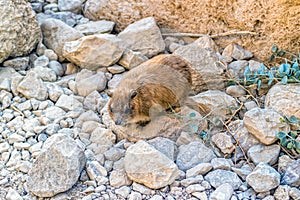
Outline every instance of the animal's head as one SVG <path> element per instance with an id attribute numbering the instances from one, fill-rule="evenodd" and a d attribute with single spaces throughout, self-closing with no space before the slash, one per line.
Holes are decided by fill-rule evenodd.
<path id="1" fill-rule="evenodd" d="M 108 105 L 108 110 L 111 118 L 112 118 L 116 125 L 126 126 L 132 122 L 132 119 L 134 115 L 134 104 L 132 103 L 136 97 L 138 93 L 137 90 L 132 90 L 124 91 L 126 90 L 119 91 L 117 88 L 115 91 L 110 94 L 111 98 Z"/>

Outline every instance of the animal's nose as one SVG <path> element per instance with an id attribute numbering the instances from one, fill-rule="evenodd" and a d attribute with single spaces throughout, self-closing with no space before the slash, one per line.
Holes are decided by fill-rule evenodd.
<path id="1" fill-rule="evenodd" d="M 116 125 L 121 125 L 122 123 L 122 118 L 119 116 L 117 116 L 114 122 L 115 122 Z"/>

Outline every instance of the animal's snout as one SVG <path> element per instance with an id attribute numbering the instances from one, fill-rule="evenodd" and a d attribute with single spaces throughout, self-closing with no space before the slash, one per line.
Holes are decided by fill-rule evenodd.
<path id="1" fill-rule="evenodd" d="M 122 123 L 123 121 L 121 116 L 119 115 L 116 116 L 114 121 L 116 125 L 122 125 Z"/>

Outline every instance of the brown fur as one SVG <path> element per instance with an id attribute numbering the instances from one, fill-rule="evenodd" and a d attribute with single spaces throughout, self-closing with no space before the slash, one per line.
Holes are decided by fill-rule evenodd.
<path id="1" fill-rule="evenodd" d="M 143 63 L 139 66 L 126 73 L 117 87 L 113 92 L 113 95 L 109 103 L 109 111 L 110 117 L 114 120 L 117 125 L 126 125 L 134 123 L 139 124 L 144 124 L 150 121 L 151 109 L 157 109 L 165 110 L 171 107 L 176 107 L 184 104 L 190 91 L 191 79 L 190 67 L 188 63 L 179 57 L 174 55 L 159 55 Z"/>

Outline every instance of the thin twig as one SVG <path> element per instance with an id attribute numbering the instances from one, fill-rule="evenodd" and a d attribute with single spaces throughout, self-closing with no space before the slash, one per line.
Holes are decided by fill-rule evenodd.
<path id="1" fill-rule="evenodd" d="M 24 121 L 24 114 L 21 112 L 23 111 L 21 111 L 13 105 L 11 103 L 11 108 L 15 111 L 19 113 L 22 117 L 22 121 Z"/>
<path id="2" fill-rule="evenodd" d="M 212 38 L 225 37 L 225 36 L 236 35 L 251 35 L 255 36 L 259 34 L 255 32 L 245 31 L 241 31 L 233 30 L 231 31 L 230 31 L 222 33 L 210 35 L 206 34 L 201 34 L 185 33 L 162 33 L 163 36 L 167 36 L 180 37 L 199 37 L 208 36 Z"/>
<path id="3" fill-rule="evenodd" d="M 236 114 L 241 110 L 244 105 L 244 103 L 242 102 L 240 102 L 240 107 L 237 109 L 235 111 L 231 116 L 225 123 L 226 125 L 231 122 L 231 121 Z"/>
<path id="4" fill-rule="evenodd" d="M 244 150 L 239 143 L 239 142 L 235 137 L 234 135 L 229 128 L 227 124 L 225 124 L 221 119 L 221 121 L 227 130 L 235 141 L 237 146 L 241 149 L 242 152 L 244 157 L 246 160 L 246 161 L 251 169 L 253 170 L 253 167 L 252 169 L 251 164 Z"/>

